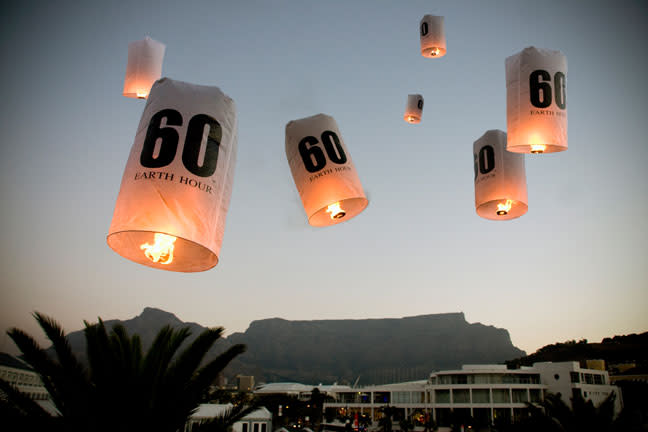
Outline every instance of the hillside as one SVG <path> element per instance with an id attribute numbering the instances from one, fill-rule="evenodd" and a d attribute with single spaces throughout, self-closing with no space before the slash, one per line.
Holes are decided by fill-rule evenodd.
<path id="1" fill-rule="evenodd" d="M 214 356 L 232 344 L 242 343 L 247 345 L 248 351 L 236 359 L 225 372 L 230 378 L 237 374 L 250 374 L 256 377 L 257 382 L 296 381 L 307 383 L 332 382 L 353 382 L 360 376 L 360 384 L 373 384 L 411 379 L 423 379 L 433 370 L 458 368 L 467 363 L 501 363 L 508 359 L 522 356 L 526 354 L 512 345 L 508 331 L 479 323 L 467 323 L 463 313 L 448 313 L 390 319 L 292 321 L 276 318 L 254 321 L 244 333 L 236 333 L 219 341 L 210 354 Z M 184 323 L 171 313 L 146 307 L 140 316 L 122 322 L 129 332 L 140 334 L 144 348 L 148 347 L 158 329 L 167 323 L 175 328 L 189 325 L 194 337 L 205 327 L 195 323 Z M 72 347 L 78 354 L 85 351 L 83 331 L 69 334 Z M 108 328 L 118 321 L 105 321 Z"/>
<path id="2" fill-rule="evenodd" d="M 634 334 L 603 339 L 600 343 L 590 343 L 586 340 L 576 341 L 570 341 L 544 346 L 532 354 L 506 362 L 511 366 L 530 365 L 535 362 L 551 361 L 555 362 L 564 361 L 580 361 L 590 359 L 604 359 L 608 365 L 619 363 L 634 362 L 640 365 L 648 365 L 648 331 L 640 334 Z"/>

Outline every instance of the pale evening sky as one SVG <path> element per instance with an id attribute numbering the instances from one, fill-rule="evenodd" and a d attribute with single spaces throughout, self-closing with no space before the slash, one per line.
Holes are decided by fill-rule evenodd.
<path id="1" fill-rule="evenodd" d="M 164 309 L 187 321 L 226 328 L 228 333 L 245 330 L 252 320 L 275 317 L 301 320 L 380 318 L 463 311 L 467 320 L 508 329 L 514 345 L 529 352 L 556 341 L 585 338 L 599 342 L 603 337 L 648 330 L 648 107 L 648 61 L 644 52 L 648 34 L 648 3 L 644 0 L 598 1 L 293 1 L 10 2 L 0 16 L 0 95 L 0 215 L 3 244 L 0 254 L 0 351 L 16 352 L 5 331 L 15 325 L 43 338 L 30 314 L 37 310 L 57 318 L 68 331 L 81 329 L 83 320 L 132 318 L 148 306 Z M 147 35 L 167 45 L 162 75 L 197 84 L 218 86 L 237 103 L 239 129 L 238 154 L 233 192 L 219 264 L 207 272 L 188 274 L 161 271 L 129 262 L 108 248 L 106 239 L 122 175 L 145 102 L 121 96 L 129 42 Z M 529 213 L 508 223 L 478 218 L 474 208 L 472 143 L 488 129 L 506 129 L 505 58 L 530 45 L 563 51 L 568 61 L 567 95 L 569 149 L 562 153 L 526 157 Z M 284 154 L 286 122 L 324 112 L 335 118 L 371 203 L 357 218 L 330 228 L 309 227 Z M 447 56 L 428 60 L 419 54 L 418 23 L 424 14 L 445 15 Z M 422 93 L 426 102 L 421 125 L 405 124 L 402 115 L 408 93 Z"/>

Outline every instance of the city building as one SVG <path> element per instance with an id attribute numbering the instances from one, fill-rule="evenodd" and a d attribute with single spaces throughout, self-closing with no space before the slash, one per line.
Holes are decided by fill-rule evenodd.
<path id="1" fill-rule="evenodd" d="M 282 395 L 293 396 L 303 401 L 309 400 L 313 389 L 317 388 L 322 394 L 336 398 L 339 392 L 346 392 L 352 389 L 351 386 L 334 384 L 330 385 L 325 385 L 321 384 L 317 385 L 307 385 L 299 383 L 287 382 L 278 382 L 276 383 L 269 383 L 260 385 L 254 392 L 255 395 L 269 395 L 273 394 Z"/>
<path id="2" fill-rule="evenodd" d="M 422 422 L 428 415 L 440 425 L 446 425 L 453 414 L 465 417 L 470 417 L 483 424 L 498 421 L 515 422 L 527 414 L 527 403 L 541 402 L 547 392 L 559 393 L 566 404 L 571 406 L 571 398 L 578 394 L 598 405 L 613 392 L 616 394 L 615 413 L 619 413 L 622 406 L 621 394 L 618 388 L 610 384 L 607 372 L 601 370 L 581 368 L 578 362 L 545 362 L 518 369 L 509 369 L 504 365 L 465 365 L 459 370 L 432 372 L 427 380 L 366 387 L 337 392 L 337 400 L 323 404 L 326 414 L 353 418 L 357 415 L 372 423 L 378 421 L 382 415 L 382 407 L 391 406 L 400 418 L 409 417 Z"/>
<path id="3" fill-rule="evenodd" d="M 4 353 L 0 353 L 0 378 L 14 385 L 18 390 L 27 395 L 32 399 L 38 401 L 49 399 L 49 395 L 38 374 L 34 371 L 32 367 L 17 357 Z"/>
<path id="4" fill-rule="evenodd" d="M 233 432 L 272 432 L 272 415 L 265 407 L 261 407 L 236 422 L 232 427 Z M 201 404 L 195 412 L 191 416 L 184 429 L 185 432 L 191 432 L 194 426 L 201 423 L 226 414 L 233 406 L 232 404 Z"/>
<path id="5" fill-rule="evenodd" d="M 236 376 L 237 384 L 237 390 L 240 392 L 249 392 L 253 391 L 255 385 L 254 376 L 248 376 L 238 375 Z"/>

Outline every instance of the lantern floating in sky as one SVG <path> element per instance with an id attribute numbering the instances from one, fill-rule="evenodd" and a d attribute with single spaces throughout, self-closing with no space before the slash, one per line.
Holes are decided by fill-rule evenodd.
<path id="1" fill-rule="evenodd" d="M 122 256 L 138 263 L 160 269 L 183 272 L 194 272 L 207 270 L 218 263 L 224 231 L 226 215 L 231 195 L 237 144 L 237 122 L 234 102 L 216 87 L 196 85 L 164 78 L 154 84 L 142 116 L 124 173 L 107 240 L 109 246 Z"/>
<path id="2" fill-rule="evenodd" d="M 520 153 L 547 153 L 564 151 L 568 148 L 567 135 L 566 84 L 567 66 L 566 57 L 560 52 L 529 47 L 506 59 L 507 117 L 508 151 Z"/>
<path id="3" fill-rule="evenodd" d="M 161 77 L 163 59 L 165 51 L 165 45 L 148 37 L 143 40 L 130 42 L 128 48 L 128 60 L 124 83 L 123 96 L 134 98 L 146 99 L 153 83 Z"/>
<path id="4" fill-rule="evenodd" d="M 409 94 L 408 97 L 404 115 L 404 120 L 409 123 L 416 124 L 421 123 L 422 112 L 424 101 L 422 95 L 418 94 Z"/>
<path id="5" fill-rule="evenodd" d="M 446 42 L 444 28 L 444 16 L 425 15 L 420 22 L 420 38 L 421 52 L 422 56 L 431 58 L 444 56 L 446 53 Z"/>
<path id="6" fill-rule="evenodd" d="M 475 205 L 477 214 L 483 218 L 495 220 L 507 220 L 519 217 L 526 213 L 528 209 L 527 189 L 524 159 L 524 154 L 511 153 L 506 150 L 507 137 L 505 132 L 498 130 L 489 130 L 473 144 L 474 159 Z"/>
<path id="7" fill-rule="evenodd" d="M 351 219 L 364 210 L 368 203 L 357 173 L 334 118 L 324 114 L 313 116 L 289 122 L 286 126 L 286 154 L 292 174 L 310 225 L 319 227 L 333 225 Z"/>

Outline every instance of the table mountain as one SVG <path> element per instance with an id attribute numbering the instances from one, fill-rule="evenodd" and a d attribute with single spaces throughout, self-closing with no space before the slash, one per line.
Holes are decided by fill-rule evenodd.
<path id="1" fill-rule="evenodd" d="M 359 378 L 359 384 L 372 384 L 425 378 L 434 370 L 460 368 L 462 364 L 501 363 L 508 359 L 522 357 L 526 353 L 512 345 L 508 331 L 479 323 L 467 323 L 463 313 L 446 313 L 391 319 L 377 319 L 292 321 L 276 318 L 253 321 L 244 333 L 235 333 L 218 341 L 210 354 L 214 356 L 234 343 L 247 344 L 248 351 L 233 361 L 225 372 L 231 377 L 237 374 L 254 374 L 257 382 L 292 381 L 315 384 L 321 382 L 353 383 Z M 148 348 L 159 328 L 168 324 L 175 328 L 189 326 L 194 337 L 205 327 L 195 323 L 184 323 L 171 313 L 146 307 L 140 316 L 122 322 L 129 332 L 140 334 L 144 348 Z M 85 352 L 85 342 L 82 331 L 69 334 L 71 345 L 76 352 Z M 119 320 L 104 321 L 109 329 Z"/>

